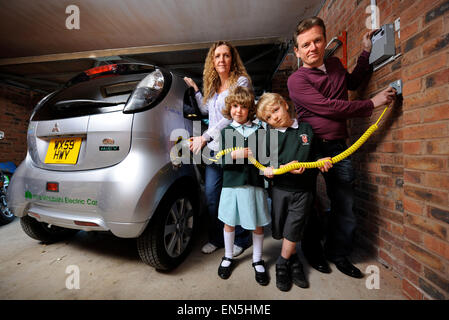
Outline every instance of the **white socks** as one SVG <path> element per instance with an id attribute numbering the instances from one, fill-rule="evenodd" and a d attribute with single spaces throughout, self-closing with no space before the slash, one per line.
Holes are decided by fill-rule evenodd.
<path id="1" fill-rule="evenodd" d="M 262 260 L 262 252 L 263 246 L 264 234 L 257 234 L 253 232 L 252 234 L 253 244 L 253 262 L 257 262 L 261 260 Z M 264 272 L 265 270 L 263 266 L 264 265 L 256 265 L 255 268 L 257 272 Z"/>
<path id="2" fill-rule="evenodd" d="M 223 230 L 224 235 L 225 255 L 225 257 L 232 259 L 233 257 L 233 251 L 235 235 L 235 231 L 231 232 L 224 231 Z M 228 267 L 231 263 L 230 261 L 224 260 L 223 260 L 221 264 L 224 267 Z"/>
<path id="3" fill-rule="evenodd" d="M 253 244 L 253 262 L 257 262 L 262 260 L 263 242 L 264 238 L 264 234 L 257 234 L 253 232 L 252 234 Z M 235 235 L 235 231 L 231 232 L 226 232 L 228 231 L 223 230 L 224 237 L 225 253 L 225 257 L 232 259 L 233 257 L 233 251 Z M 263 265 L 256 265 L 255 268 L 257 272 L 264 272 L 265 269 Z M 220 266 L 227 267 L 232 263 L 226 260 L 223 260 Z"/>

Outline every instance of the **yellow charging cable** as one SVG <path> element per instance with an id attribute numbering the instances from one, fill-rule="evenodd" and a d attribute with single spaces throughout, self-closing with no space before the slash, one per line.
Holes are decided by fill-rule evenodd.
<path id="1" fill-rule="evenodd" d="M 326 161 L 330 161 L 334 164 L 344 159 L 352 154 L 365 143 L 366 140 L 372 135 L 374 131 L 378 129 L 378 124 L 388 108 L 388 105 L 382 113 L 376 122 L 368 128 L 364 134 L 351 146 L 347 149 L 341 153 L 333 157 L 329 160 L 324 160 L 312 162 L 299 162 L 291 164 L 286 165 L 281 168 L 273 169 L 273 174 L 278 175 L 283 174 L 295 169 L 304 168 L 314 168 L 323 167 Z M 210 161 L 216 162 L 223 156 L 233 151 L 237 150 L 244 149 L 243 147 L 226 148 L 217 153 L 213 159 L 209 158 Z M 250 156 L 248 159 L 250 163 L 251 163 L 260 170 L 264 171 L 266 167 L 259 163 L 254 157 Z"/>

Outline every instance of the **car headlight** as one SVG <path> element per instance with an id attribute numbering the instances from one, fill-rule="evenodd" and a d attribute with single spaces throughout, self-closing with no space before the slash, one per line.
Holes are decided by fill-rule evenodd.
<path id="1" fill-rule="evenodd" d="M 165 95 L 168 90 L 169 84 L 165 77 L 163 72 L 159 69 L 157 69 L 151 73 L 144 78 L 137 86 L 134 90 L 127 102 L 123 110 L 124 113 L 132 113 L 147 110 L 153 107 L 159 103 Z"/>

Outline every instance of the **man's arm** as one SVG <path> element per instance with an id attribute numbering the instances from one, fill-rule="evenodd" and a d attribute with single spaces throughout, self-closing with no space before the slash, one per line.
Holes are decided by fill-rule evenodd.
<path id="1" fill-rule="evenodd" d="M 368 81 L 373 71 L 373 67 L 369 63 L 369 59 L 370 53 L 364 50 L 357 60 L 357 63 L 352 73 L 347 73 L 346 79 L 347 81 L 347 90 L 356 90 L 360 85 L 366 81 Z"/>
<path id="2" fill-rule="evenodd" d="M 361 100 L 351 101 L 331 99 L 325 97 L 302 75 L 297 74 L 291 76 L 288 80 L 288 88 L 290 97 L 296 106 L 297 104 L 313 113 L 326 118 L 338 120 L 350 117 L 366 117 L 371 115 L 374 105 L 371 100 Z"/>
<path id="3" fill-rule="evenodd" d="M 356 90 L 360 84 L 362 84 L 365 80 L 367 81 L 371 75 L 373 71 L 373 67 L 369 63 L 369 58 L 371 51 L 372 47 L 372 43 L 371 39 L 373 35 L 377 30 L 372 30 L 365 33 L 362 39 L 362 44 L 363 50 L 357 61 L 356 66 L 351 74 L 347 73 L 347 90 Z"/>

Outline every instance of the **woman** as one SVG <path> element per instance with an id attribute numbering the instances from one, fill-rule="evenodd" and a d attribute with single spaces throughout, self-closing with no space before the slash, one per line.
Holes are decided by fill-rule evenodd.
<path id="1" fill-rule="evenodd" d="M 229 93 L 229 89 L 238 86 L 251 87 L 251 80 L 235 47 L 225 41 L 218 41 L 210 48 L 206 58 L 203 75 L 203 87 L 204 95 L 202 95 L 197 85 L 191 78 L 185 77 L 184 80 L 188 86 L 193 87 L 196 93 L 195 97 L 203 114 L 208 114 L 209 122 L 209 126 L 202 136 L 192 138 L 190 144 L 190 150 L 196 153 L 201 152 L 201 149 L 206 146 L 215 154 L 218 150 L 220 133 L 222 129 L 229 125 L 232 121 L 225 118 L 221 112 L 225 105 L 225 99 Z M 222 186 L 222 181 L 223 173 L 221 167 L 215 164 L 211 164 L 206 166 L 205 177 L 205 187 L 206 199 L 209 216 L 209 242 L 201 248 L 203 253 L 211 253 L 220 248 L 224 247 L 223 238 L 223 224 L 218 218 L 218 207 Z M 238 226 L 235 235 L 234 256 L 241 254 L 243 250 L 250 246 L 250 233 Z"/>

